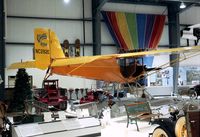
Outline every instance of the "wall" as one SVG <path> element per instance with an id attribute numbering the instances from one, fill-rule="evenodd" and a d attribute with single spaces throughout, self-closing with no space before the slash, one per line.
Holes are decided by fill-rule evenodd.
<path id="1" fill-rule="evenodd" d="M 182 13 L 180 15 L 180 22 L 183 24 L 199 24 L 200 22 L 200 13 L 199 15 L 200 11 L 200 7 L 199 6 L 197 7 L 193 7 L 188 9 Z"/>
<path id="2" fill-rule="evenodd" d="M 33 43 L 34 37 L 33 30 L 37 27 L 43 27 L 50 28 L 55 31 L 59 38 L 61 43 L 67 38 L 72 45 L 75 41 L 75 39 L 79 38 L 81 43 L 84 44 L 83 23 L 83 13 L 82 0 L 71 0 L 69 4 L 65 4 L 62 0 L 18 0 L 7 0 L 6 3 L 7 14 L 6 35 L 7 35 L 6 40 L 6 67 L 15 62 L 25 61 L 32 60 L 33 54 L 33 45 L 23 43 Z M 88 80 L 80 78 L 69 77 L 59 76 L 56 75 L 50 78 L 54 79 L 55 78 L 60 80 L 60 86 L 62 87 L 73 88 L 77 87 L 82 88 L 88 88 L 96 86 L 96 82 L 92 80 Z M 84 55 L 93 55 L 92 50 L 92 21 L 85 21 L 85 43 L 88 44 L 84 46 Z M 45 75 L 46 71 L 42 71 L 37 69 L 27 69 L 28 74 L 33 76 L 33 85 L 40 87 L 43 79 Z M 102 23 L 101 28 L 102 33 L 101 34 L 102 40 L 102 44 L 106 44 L 108 45 L 114 43 L 110 35 L 107 31 L 107 29 L 104 23 Z M 84 0 L 85 10 L 84 9 L 86 19 L 92 19 L 91 8 L 91 0 Z M 116 48 L 112 46 L 102 46 L 102 54 L 107 54 L 116 53 Z M 6 74 L 5 82 L 8 86 L 8 76 L 12 75 L 16 75 L 16 70 L 8 70 L 7 68 L 5 72 Z M 48 17 L 49 19 L 28 18 L 26 17 Z M 25 16 L 25 18 L 15 18 L 12 16 Z M 83 47 L 81 47 L 81 55 L 83 55 Z M 71 19 L 78 19 L 76 20 L 69 20 Z M 19 43 L 17 44 L 11 44 L 13 43 Z"/>
<path id="3" fill-rule="evenodd" d="M 75 39 L 79 38 L 82 44 L 84 43 L 82 5 L 82 0 L 71 0 L 69 4 L 66 4 L 61 0 L 6 0 L 7 15 L 6 34 L 7 35 L 6 40 L 6 67 L 8 67 L 11 63 L 28 60 L 31 60 L 33 55 L 32 52 L 33 45 L 27 43 L 33 43 L 33 29 L 37 27 L 45 27 L 53 29 L 57 34 L 59 38 L 61 43 L 67 38 L 72 45 L 74 43 Z M 147 6 L 121 4 L 106 3 L 101 10 L 107 10 L 120 11 L 142 13 L 167 14 L 166 7 L 160 6 Z M 95 87 L 96 82 L 92 80 L 87 80 L 79 78 L 75 78 L 59 76 L 56 75 L 51 78 L 60 79 L 60 86 L 69 88 L 80 87 Z M 85 44 L 84 55 L 92 55 L 92 21 L 85 21 Z M 28 73 L 33 76 L 33 84 L 40 88 L 44 76 L 46 71 L 41 71 L 37 69 L 27 69 Z M 114 43 L 108 31 L 104 22 L 101 22 L 101 43 L 109 45 L 114 44 Z M 187 21 L 187 17 L 191 18 L 191 12 L 198 16 L 197 12 L 199 11 L 199 8 L 191 8 L 190 11 L 186 11 L 187 15 L 183 13 L 180 15 L 181 23 L 191 23 Z M 159 45 L 169 45 L 168 30 L 168 26 L 166 25 Z M 84 0 L 85 8 L 85 18 L 91 19 L 91 0 Z M 102 46 L 102 54 L 116 53 L 117 49 L 112 46 Z M 154 65 L 159 62 L 163 62 L 168 61 L 168 56 L 160 56 L 155 59 Z M 16 75 L 16 70 L 6 70 L 6 85 L 8 82 L 8 75 Z M 26 17 L 47 17 L 52 19 L 31 19 Z M 24 18 L 14 18 L 10 16 L 27 16 Z M 186 45 L 186 40 L 181 40 L 182 45 Z M 195 65 L 197 63 L 193 60 L 185 64 L 189 65 L 192 61 Z M 198 19 L 194 17 L 194 23 L 198 22 Z M 68 20 L 70 19 L 77 19 L 75 20 Z M 13 43 L 19 43 L 17 44 L 11 44 Z M 82 51 L 80 55 L 83 55 Z"/>
<path id="4" fill-rule="evenodd" d="M 7 35 L 6 42 L 9 43 L 19 43 L 17 44 L 6 44 L 6 67 L 7 67 L 12 63 L 22 61 L 31 60 L 33 56 L 33 45 L 27 44 L 18 44 L 21 43 L 33 43 L 33 29 L 37 27 L 43 27 L 50 28 L 56 32 L 59 38 L 61 43 L 66 39 L 68 39 L 70 43 L 74 43 L 75 39 L 79 38 L 82 44 L 83 42 L 83 22 L 81 21 L 82 17 L 82 0 L 71 0 L 69 4 L 65 4 L 62 0 L 18 0 L 19 1 L 13 0 L 6 0 L 7 10 L 7 24 L 6 31 Z M 60 76 L 56 75 L 50 78 L 55 79 L 59 79 L 61 83 L 59 83 L 61 87 L 73 88 L 75 87 L 84 88 L 88 87 L 89 89 L 91 86 L 95 87 L 96 82 L 92 80 L 88 80 L 80 78 L 76 78 Z M 37 69 L 27 69 L 28 74 L 33 76 L 33 84 L 40 88 L 43 79 L 45 75 L 46 71 L 42 71 Z M 86 21 L 85 24 L 85 43 L 92 43 L 92 27 L 91 22 Z M 91 18 L 91 0 L 85 0 L 85 18 Z M 51 19 L 41 19 L 19 18 L 14 18 L 9 16 L 15 16 L 38 17 L 61 18 L 61 20 Z M 6 79 L 5 83 L 8 84 L 8 78 L 7 76 L 12 75 L 16 75 L 16 70 L 8 70 L 6 69 Z M 84 55 L 92 55 L 92 45 L 88 46 L 85 46 L 85 50 Z M 67 19 L 80 19 L 78 20 L 65 20 Z M 106 50 L 104 51 L 109 52 L 110 50 Z M 83 54 L 81 51 L 81 55 Z M 112 47 L 111 51 L 112 53 Z"/>

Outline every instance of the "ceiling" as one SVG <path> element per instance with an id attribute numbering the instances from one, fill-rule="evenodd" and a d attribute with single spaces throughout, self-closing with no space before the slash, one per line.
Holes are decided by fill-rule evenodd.
<path id="1" fill-rule="evenodd" d="M 180 19 L 180 23 L 183 24 L 189 25 L 194 24 L 196 24 L 200 22 L 200 13 L 199 15 L 200 9 L 200 0 L 98 0 L 100 3 L 98 7 L 98 9 L 108 11 L 121 11 L 126 12 L 143 13 L 158 14 L 162 14 L 167 15 L 168 13 L 167 6 L 175 4 L 179 5 L 178 6 L 183 2 L 186 4 L 186 8 L 184 9 L 179 9 Z M 134 6 L 131 5 L 133 4 Z"/>

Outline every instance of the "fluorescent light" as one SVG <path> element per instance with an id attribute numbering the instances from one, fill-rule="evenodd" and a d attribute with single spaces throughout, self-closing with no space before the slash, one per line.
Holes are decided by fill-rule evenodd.
<path id="1" fill-rule="evenodd" d="M 186 6 L 184 2 L 181 2 L 180 7 L 182 9 L 186 8 Z"/>
<path id="2" fill-rule="evenodd" d="M 71 1 L 69 0 L 64 0 L 65 3 L 69 3 Z"/>

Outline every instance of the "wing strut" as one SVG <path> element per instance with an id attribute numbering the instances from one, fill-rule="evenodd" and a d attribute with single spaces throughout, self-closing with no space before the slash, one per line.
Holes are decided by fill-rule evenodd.
<path id="1" fill-rule="evenodd" d="M 51 75 L 50 71 L 50 67 L 48 67 L 48 68 L 45 75 L 44 80 L 47 80 L 50 76 Z"/>

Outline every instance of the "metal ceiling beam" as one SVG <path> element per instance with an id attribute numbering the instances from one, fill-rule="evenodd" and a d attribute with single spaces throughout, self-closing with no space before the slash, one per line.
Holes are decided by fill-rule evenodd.
<path id="1" fill-rule="evenodd" d="M 159 0 L 111 0 L 108 2 L 114 3 L 118 3 L 131 4 L 146 5 L 151 5 L 162 6 L 166 6 L 168 5 L 164 2 L 163 4 L 163 2 L 159 2 Z"/>
<path id="2" fill-rule="evenodd" d="M 0 74 L 1 78 L 3 81 L 4 82 L 0 83 L 0 100 L 4 100 L 5 88 L 5 37 L 4 39 L 5 35 L 5 17 L 4 4 L 4 0 L 0 0 L 0 21 L 1 19 L 0 24 Z"/>
<path id="3" fill-rule="evenodd" d="M 100 11 L 104 4 L 110 0 L 99 0 L 99 3 L 96 9 L 96 10 Z"/>
<path id="4" fill-rule="evenodd" d="M 179 4 L 172 4 L 172 3 L 168 5 L 168 21 L 169 27 L 168 25 L 169 31 L 169 42 L 170 48 L 175 48 L 180 47 L 180 28 L 179 13 L 178 15 L 179 9 Z M 174 62 L 170 64 L 173 68 L 173 96 L 176 92 L 177 93 L 178 78 L 179 72 L 179 61 L 178 63 L 179 54 L 171 54 L 170 57 L 170 62 Z"/>
<path id="5" fill-rule="evenodd" d="M 148 5 L 153 5 L 162 6 L 166 6 L 171 3 L 180 3 L 181 1 L 186 2 L 185 3 L 195 4 L 199 5 L 200 3 L 200 1 L 198 0 L 183 0 L 179 1 L 181 0 L 111 0 L 108 2 L 116 3 L 120 3 L 133 4 Z"/>
<path id="6" fill-rule="evenodd" d="M 179 2 L 192 3 L 198 3 L 196 4 L 200 3 L 200 1 L 198 0 L 159 0 L 162 2 L 171 2 L 169 3 L 175 2 Z"/>
<path id="7" fill-rule="evenodd" d="M 97 8 L 99 5 L 99 0 L 92 0 L 92 24 L 93 40 L 93 55 L 100 55 L 101 53 L 101 17 L 100 10 L 97 10 Z"/>

